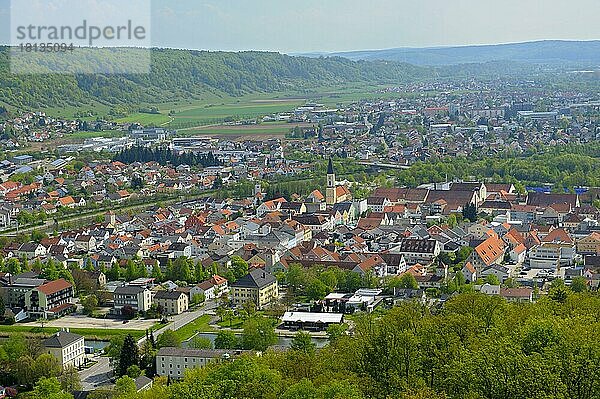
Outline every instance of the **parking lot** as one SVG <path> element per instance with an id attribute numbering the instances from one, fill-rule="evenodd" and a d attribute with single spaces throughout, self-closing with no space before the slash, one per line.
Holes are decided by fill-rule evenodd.
<path id="1" fill-rule="evenodd" d="M 531 268 L 522 269 L 517 275 L 517 278 L 520 278 L 530 280 L 537 279 L 544 280 L 542 279 L 551 280 L 560 277 L 560 279 L 564 277 L 565 268 L 561 268 L 558 272 L 555 270 L 539 269 Z"/>
<path id="2" fill-rule="evenodd" d="M 44 327 L 73 328 L 89 328 L 112 329 L 143 330 L 148 329 L 158 322 L 156 319 L 146 320 L 137 319 L 128 321 L 127 323 L 123 323 L 123 319 L 98 319 L 85 316 L 80 316 L 70 315 L 44 323 Z M 22 325 L 39 327 L 40 323 L 37 321 L 35 322 L 24 323 Z"/>

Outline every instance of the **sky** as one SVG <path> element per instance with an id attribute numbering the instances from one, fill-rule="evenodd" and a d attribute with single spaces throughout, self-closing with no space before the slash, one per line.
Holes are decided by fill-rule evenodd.
<path id="1" fill-rule="evenodd" d="M 590 40 L 600 39 L 600 24 L 596 21 L 600 11 L 600 0 L 330 0 L 147 0 L 152 2 L 152 46 L 163 47 L 230 51 L 251 50 L 279 51 L 284 53 L 327 52 L 404 47 L 419 47 L 520 42 L 545 39 Z M 0 0 L 0 42 L 9 43 L 10 0 Z"/>

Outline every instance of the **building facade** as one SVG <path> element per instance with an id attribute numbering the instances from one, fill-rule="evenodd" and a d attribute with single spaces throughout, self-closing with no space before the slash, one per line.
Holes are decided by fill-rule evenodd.
<path id="1" fill-rule="evenodd" d="M 74 310 L 75 305 L 72 302 L 74 291 L 72 284 L 63 279 L 48 282 L 37 287 L 26 293 L 25 298 L 25 305 L 30 317 L 36 318 L 39 317 L 52 318 L 59 317 Z"/>
<path id="2" fill-rule="evenodd" d="M 43 345 L 47 353 L 52 355 L 57 358 L 64 369 L 70 367 L 78 367 L 84 364 L 85 358 L 84 337 L 67 331 L 60 331 L 53 336 L 43 341 Z"/>
<path id="3" fill-rule="evenodd" d="M 152 303 L 151 291 L 145 287 L 139 286 L 133 286 L 129 285 L 129 286 L 118 287 L 114 292 L 114 313 L 122 313 L 122 307 L 129 306 L 138 312 L 145 312 L 149 310 Z"/>
<path id="4" fill-rule="evenodd" d="M 188 296 L 184 292 L 178 291 L 158 291 L 154 296 L 153 302 L 163 309 L 165 314 L 172 315 L 177 315 L 182 313 L 188 310 L 189 306 L 189 300 Z"/>
<path id="5" fill-rule="evenodd" d="M 254 269 L 247 275 L 241 278 L 234 283 L 230 284 L 231 299 L 233 304 L 239 306 L 246 302 L 253 301 L 257 308 L 260 309 L 278 298 L 279 294 L 277 281 L 274 276 L 267 272 L 260 269 Z"/>
<path id="6" fill-rule="evenodd" d="M 156 358 L 156 371 L 158 376 L 163 376 L 175 379 L 180 379 L 184 377 L 186 369 L 200 368 L 212 363 L 226 361 L 230 361 L 233 357 L 242 353 L 242 351 L 220 350 L 212 350 L 202 349 L 202 350 L 167 347 L 159 348 Z"/>

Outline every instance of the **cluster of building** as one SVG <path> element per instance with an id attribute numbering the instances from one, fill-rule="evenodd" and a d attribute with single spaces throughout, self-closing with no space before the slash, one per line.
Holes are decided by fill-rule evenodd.
<path id="1" fill-rule="evenodd" d="M 114 299 L 114 312 L 121 315 L 125 306 L 128 311 L 147 312 L 155 302 L 169 314 L 178 314 L 187 310 L 194 296 L 200 294 L 210 300 L 228 288 L 234 306 L 251 300 L 259 309 L 278 299 L 279 293 L 275 274 L 287 271 L 290 265 L 338 267 L 365 276 L 369 274 L 380 278 L 408 273 L 413 274 L 421 289 L 442 288 L 453 278 L 457 265 L 442 263 L 440 259 L 456 258 L 466 247 L 473 250 L 460 266 L 466 281 L 475 283 L 493 274 L 501 284 L 510 278 L 520 285 L 532 289 L 556 278 L 586 277 L 591 287 L 597 287 L 599 280 L 600 239 L 599 212 L 591 203 L 600 193 L 593 189 L 577 194 L 554 194 L 542 192 L 517 193 L 513 185 L 472 182 L 453 182 L 427 185 L 417 188 L 378 188 L 366 199 L 354 200 L 346 183 L 337 181 L 333 165 L 330 161 L 324 194 L 318 189 L 303 197 L 267 199 L 258 184 L 252 197 L 236 200 L 220 200 L 205 198 L 134 214 L 107 213 L 104 222 L 61 233 L 38 243 L 10 244 L 4 249 L 4 258 L 26 258 L 30 261 L 51 259 L 64 267 L 81 268 L 90 263 L 95 270 L 103 270 L 135 258 L 142 261 L 148 276 L 158 267 L 165 273 L 169 264 L 182 256 L 200 262 L 207 271 L 215 264 L 228 268 L 233 257 L 240 257 L 249 264 L 250 273 L 229 285 L 219 276 L 193 287 L 159 286 L 150 277 L 127 282 L 107 282 Z M 4 276 L 4 289 L 17 294 L 25 284 L 26 295 L 6 296 L 10 307 L 21 307 L 30 312 L 53 312 L 59 315 L 70 310 L 64 296 L 72 296 L 72 289 L 66 281 L 47 282 L 34 276 Z M 484 219 L 447 224 L 453 216 L 459 222 L 469 206 Z"/>
<path id="2" fill-rule="evenodd" d="M 498 82 L 432 83 L 412 84 L 385 90 L 387 96 L 391 92 L 421 94 L 413 96 L 404 96 L 391 100 L 365 100 L 331 109 L 317 103 L 300 107 L 292 113 L 276 115 L 272 118 L 307 123 L 290 134 L 296 138 L 312 139 L 299 143 L 293 143 L 298 149 L 327 156 L 334 154 L 380 165 L 406 166 L 437 156 L 469 156 L 474 153 L 492 155 L 505 149 L 522 152 L 540 145 L 560 145 L 591 142 L 600 138 L 600 131 L 596 115 L 600 106 L 593 96 L 581 93 L 551 91 L 542 84 L 531 82 Z"/>
<path id="3" fill-rule="evenodd" d="M 87 162 L 74 168 L 78 160 L 73 155 L 58 159 L 23 155 L 16 156 L 0 163 L 0 229 L 14 228 L 20 219 L 19 215 L 23 210 L 33 214 L 42 213 L 50 217 L 65 210 L 82 209 L 100 204 L 108 206 L 138 199 L 207 190 L 223 184 L 231 184 L 246 179 L 270 179 L 303 173 L 310 168 L 309 164 L 284 159 L 281 140 L 236 142 L 213 140 L 172 138 L 171 143 L 175 146 L 171 149 L 176 152 L 192 151 L 197 154 L 212 154 L 223 165 L 203 168 L 186 166 L 162 165 L 155 161 L 131 163 L 127 165 L 121 162 L 103 159 Z M 140 144 L 141 137 L 134 142 Z M 79 148 L 78 152 L 86 150 Z"/>

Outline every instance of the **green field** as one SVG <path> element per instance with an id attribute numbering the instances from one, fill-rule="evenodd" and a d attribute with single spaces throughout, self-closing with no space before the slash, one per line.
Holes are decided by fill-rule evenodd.
<path id="1" fill-rule="evenodd" d="M 169 123 L 167 126 L 174 129 L 182 129 L 211 124 L 215 124 L 230 120 L 256 119 L 256 118 L 281 112 L 288 112 L 293 110 L 304 103 L 306 101 L 297 99 L 295 100 L 239 100 L 235 103 L 209 104 L 186 109 L 175 113 L 173 122 Z"/>
<path id="2" fill-rule="evenodd" d="M 273 123 L 263 123 L 265 124 L 253 125 L 230 125 L 212 126 L 183 129 L 178 131 L 178 136 L 200 136 L 204 135 L 217 136 L 244 136 L 248 135 L 259 136 L 283 136 L 299 124 Z"/>
<path id="3" fill-rule="evenodd" d="M 116 119 L 116 123 L 137 123 L 141 124 L 145 126 L 162 126 L 168 124 L 171 120 L 170 116 L 163 114 L 135 113 L 123 118 Z"/>
<path id="4" fill-rule="evenodd" d="M 188 340 L 198 332 L 213 332 L 216 330 L 210 326 L 209 323 L 211 319 L 211 315 L 203 315 L 194 321 L 190 323 L 175 331 L 176 334 L 181 341 Z"/>
<path id="5" fill-rule="evenodd" d="M 73 333 L 83 335 L 86 339 L 103 340 L 108 340 L 114 336 L 130 334 L 135 338 L 138 339 L 144 336 L 145 332 L 140 330 L 112 329 L 77 328 L 70 328 L 69 331 Z M 0 325 L 0 335 L 3 334 L 19 333 L 27 335 L 43 335 L 48 336 L 60 331 L 60 328 L 54 327 L 37 327 L 14 325 Z"/>
<path id="6" fill-rule="evenodd" d="M 145 126 L 163 126 L 170 129 L 185 131 L 184 135 L 196 134 L 217 135 L 244 135 L 249 134 L 284 135 L 293 125 L 286 129 L 280 122 L 277 127 L 262 123 L 260 130 L 245 131 L 250 127 L 222 125 L 224 122 L 258 118 L 282 112 L 288 112 L 309 102 L 321 103 L 328 107 L 334 107 L 364 99 L 386 98 L 390 99 L 415 95 L 411 93 L 384 93 L 378 92 L 386 87 L 363 84 L 354 84 L 331 87 L 318 87 L 297 91 L 292 90 L 284 92 L 270 93 L 255 93 L 237 97 L 215 93 L 208 93 L 201 99 L 193 99 L 151 104 L 130 105 L 131 110 L 154 106 L 159 109 L 160 114 L 154 114 L 135 112 L 114 121 L 122 123 L 139 123 Z M 73 119 L 77 112 L 92 110 L 97 116 L 82 119 L 94 120 L 98 117 L 106 119 L 112 107 L 102 103 L 96 103 L 80 107 L 48 108 L 44 110 L 48 115 Z M 115 137 L 106 133 L 83 132 L 70 136 L 77 139 L 93 137 Z"/>

